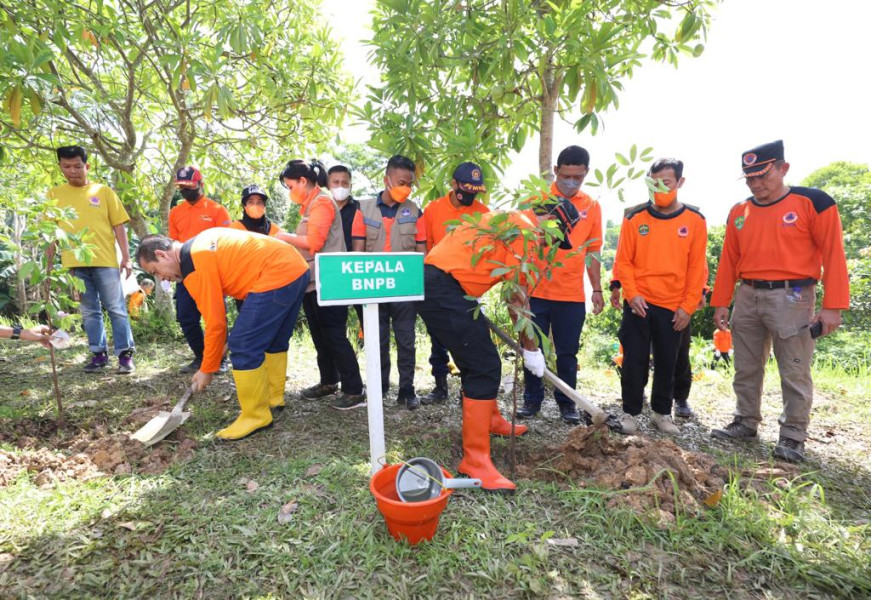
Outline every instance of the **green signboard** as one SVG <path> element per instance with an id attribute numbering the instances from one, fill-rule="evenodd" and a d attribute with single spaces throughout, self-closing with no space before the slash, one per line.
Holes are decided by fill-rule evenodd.
<path id="1" fill-rule="evenodd" d="M 378 253 L 351 252 L 343 253 L 316 254 L 318 304 L 323 305 L 344 305 L 424 300 L 423 270 L 424 258 L 422 253 L 413 252 L 393 253 Z"/>

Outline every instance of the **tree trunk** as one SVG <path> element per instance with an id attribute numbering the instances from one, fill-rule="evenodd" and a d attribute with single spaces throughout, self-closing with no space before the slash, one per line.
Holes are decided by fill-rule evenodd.
<path id="1" fill-rule="evenodd" d="M 549 182 L 553 182 L 553 142 L 554 122 L 558 104 L 560 87 L 562 82 L 562 75 L 556 73 L 548 55 L 548 65 L 545 71 L 542 83 L 540 130 L 539 159 L 539 172 Z"/>

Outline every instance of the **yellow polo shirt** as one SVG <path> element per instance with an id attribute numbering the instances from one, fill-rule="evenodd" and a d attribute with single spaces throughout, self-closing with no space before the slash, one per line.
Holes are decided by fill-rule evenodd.
<path id="1" fill-rule="evenodd" d="M 76 211 L 77 217 L 68 222 L 62 224 L 63 229 L 69 233 L 80 234 L 86 229 L 90 236 L 86 241 L 95 246 L 95 254 L 91 262 L 87 263 L 77 260 L 71 251 L 62 252 L 62 265 L 67 268 L 78 267 L 119 267 L 115 249 L 115 238 L 113 227 L 129 221 L 129 216 L 118 197 L 112 189 L 100 183 L 90 183 L 81 187 L 74 187 L 68 184 L 55 187 L 48 192 L 48 198 L 56 199 L 60 208 L 71 208 Z"/>

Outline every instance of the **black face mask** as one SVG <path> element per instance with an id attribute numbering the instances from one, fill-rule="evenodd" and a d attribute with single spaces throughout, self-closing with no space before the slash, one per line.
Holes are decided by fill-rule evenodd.
<path id="1" fill-rule="evenodd" d="M 201 196 L 200 190 L 197 188 L 193 189 L 181 189 L 180 192 L 181 196 L 187 201 L 191 203 L 195 203 Z"/>
<path id="2" fill-rule="evenodd" d="M 475 200 L 476 196 L 476 193 L 465 192 L 461 190 L 457 189 L 455 193 L 457 200 L 462 206 L 467 207 L 471 206 Z"/>

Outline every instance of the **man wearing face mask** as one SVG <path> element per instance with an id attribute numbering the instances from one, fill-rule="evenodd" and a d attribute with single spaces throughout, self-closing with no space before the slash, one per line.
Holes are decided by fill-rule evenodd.
<path id="1" fill-rule="evenodd" d="M 258 185 L 254 184 L 246 187 L 242 190 L 241 201 L 243 212 L 242 218 L 231 223 L 230 228 L 250 231 L 273 237 L 282 231 L 280 227 L 266 217 L 266 204 L 268 200 L 268 195 Z"/>
<path id="2" fill-rule="evenodd" d="M 450 190 L 448 194 L 428 204 L 423 213 L 423 219 L 426 231 L 427 245 L 428 252 L 448 234 L 448 222 L 461 220 L 464 215 L 489 212 L 488 207 L 476 199 L 477 195 L 486 192 L 481 168 L 473 162 L 464 162 L 455 169 L 450 185 Z M 426 405 L 445 401 L 448 396 L 448 390 L 449 358 L 447 350 L 431 335 L 431 354 L 429 359 L 436 387 L 428 394 L 421 398 L 421 402 Z"/>
<path id="3" fill-rule="evenodd" d="M 579 221 L 571 232 L 569 249 L 560 249 L 554 259 L 561 264 L 552 269 L 550 279 L 542 279 L 532 291 L 530 305 L 535 323 L 545 336 L 552 334 L 557 361 L 557 376 L 573 388 L 576 384 L 577 376 L 579 342 L 586 315 L 584 284 L 584 273 L 587 252 L 598 252 L 602 246 L 602 230 L 600 204 L 579 189 L 588 171 L 590 159 L 588 151 L 578 146 L 570 146 L 561 151 L 554 169 L 555 181 L 546 195 L 569 200 L 578 211 Z M 544 398 L 544 389 L 541 378 L 525 370 L 524 405 L 516 414 L 521 418 L 531 418 L 539 412 Z M 599 261 L 591 257 L 590 264 L 585 268 L 592 287 L 593 314 L 600 314 L 604 305 L 601 284 L 601 269 Z M 554 394 L 563 422 L 572 425 L 580 424 L 581 418 L 574 401 L 556 389 Z M 584 414 L 587 425 L 592 421 Z"/>
<path id="4" fill-rule="evenodd" d="M 569 235 L 578 222 L 578 212 L 571 202 L 563 198 L 539 202 L 531 209 L 504 214 L 492 213 L 482 215 L 480 225 L 463 224 L 437 244 L 425 259 L 424 275 L 425 299 L 418 303 L 418 311 L 431 334 L 447 347 L 461 373 L 463 400 L 462 441 L 463 458 L 458 467 L 459 473 L 482 480 L 482 490 L 499 493 L 513 493 L 517 487 L 496 469 L 491 457 L 490 434 L 511 434 L 511 425 L 500 413 L 496 398 L 501 380 L 501 360 L 485 320 L 475 317 L 476 303 L 474 299 L 513 275 L 510 271 L 494 276 L 494 264 L 504 265 L 510 269 L 519 267 L 522 257 L 535 256 L 537 245 L 555 243 L 555 239 L 543 239 L 542 223 L 547 220 L 555 221 L 562 238 L 561 247 L 568 244 Z M 522 336 L 524 366 L 540 378 L 544 373 L 545 360 L 535 337 Z M 519 230 L 533 235 L 518 235 L 511 242 L 497 241 L 479 229 L 487 226 L 495 216 L 507 217 L 506 221 Z M 527 289 L 520 289 L 510 300 L 508 310 L 513 320 L 517 312 L 529 310 Z M 527 288 L 533 286 L 532 275 L 521 283 Z M 526 426 L 515 426 L 515 436 L 525 432 Z M 472 264 L 472 256 L 479 253 L 479 260 Z"/>
<path id="5" fill-rule="evenodd" d="M 417 204 L 409 199 L 415 178 L 415 165 L 409 158 L 396 154 L 388 162 L 384 179 L 385 189 L 374 198 L 360 202 L 360 208 L 355 216 L 352 231 L 353 250 L 359 252 L 426 252 L 426 233 L 420 209 Z M 415 351 L 415 310 L 412 302 L 379 303 L 380 344 L 381 348 L 382 394 L 388 393 L 390 368 L 389 339 L 391 321 L 397 348 L 397 364 L 399 375 L 399 389 L 396 402 L 412 411 L 420 406 L 420 400 L 416 395 L 414 387 Z"/>
<path id="6" fill-rule="evenodd" d="M 682 331 L 688 326 L 692 313 L 698 308 L 705 283 L 707 232 L 705 219 L 698 211 L 679 202 L 677 196 L 682 179 L 683 162 L 673 159 L 658 159 L 647 174 L 658 181 L 657 185 L 668 190 L 651 192 L 652 202 L 638 208 L 625 216 L 621 228 L 616 257 L 615 270 L 619 275 L 624 297 L 623 317 L 618 335 L 624 349 L 621 383 L 624 414 L 616 431 L 633 435 L 637 430 L 637 416 L 642 412 L 644 387 L 646 383 L 651 345 L 653 349 L 654 371 L 651 397 L 652 421 L 661 431 L 671 434 L 680 433 L 671 416 L 674 393 L 674 377 Z"/>
<path id="7" fill-rule="evenodd" d="M 229 212 L 222 206 L 203 195 L 203 176 L 196 167 L 186 166 L 176 172 L 175 183 L 185 201 L 178 204 L 170 211 L 168 237 L 183 244 L 205 230 L 216 227 L 228 227 L 230 223 Z M 190 363 L 179 370 L 183 373 L 193 373 L 199 370 L 202 362 L 204 349 L 204 336 L 201 324 L 201 314 L 194 300 L 185 287 L 183 282 L 179 281 L 176 286 L 176 317 L 194 357 Z M 227 370 L 226 360 L 222 360 L 221 370 Z"/>
<path id="8" fill-rule="evenodd" d="M 340 214 L 342 223 L 346 246 L 349 250 L 353 248 L 351 232 L 355 215 L 359 209 L 360 203 L 351 195 L 352 187 L 352 174 L 349 168 L 343 165 L 334 165 L 327 172 L 327 185 L 332 196 L 340 210 Z M 363 316 L 362 305 L 354 305 L 360 329 L 358 343 L 362 342 L 362 330 Z"/>

